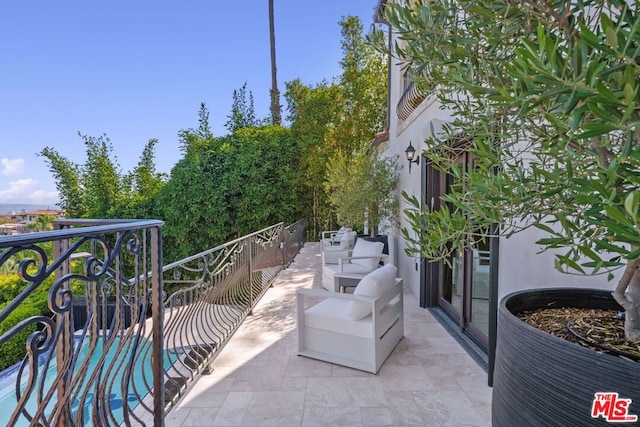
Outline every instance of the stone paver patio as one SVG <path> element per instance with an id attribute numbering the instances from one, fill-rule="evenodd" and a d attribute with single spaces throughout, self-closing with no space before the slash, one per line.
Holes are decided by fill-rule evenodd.
<path id="1" fill-rule="evenodd" d="M 307 242 L 290 267 L 279 274 L 272 289 L 267 292 L 254 311 L 254 315 L 248 318 L 213 363 L 214 373 L 202 377 L 194 383 L 176 406 L 167 414 L 166 425 L 170 427 L 207 426 L 387 426 L 414 425 L 437 426 L 490 426 L 491 389 L 487 385 L 487 374 L 425 309 L 420 308 L 416 297 L 405 290 L 405 336 L 376 375 L 298 356 L 296 352 L 297 343 L 295 291 L 300 288 L 321 287 L 319 244 Z"/>

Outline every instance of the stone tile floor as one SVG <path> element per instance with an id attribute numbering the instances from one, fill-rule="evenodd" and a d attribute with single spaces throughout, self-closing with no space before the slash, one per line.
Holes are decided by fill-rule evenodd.
<path id="1" fill-rule="evenodd" d="M 166 427 L 182 426 L 389 426 L 412 425 L 437 426 L 490 426 L 491 393 L 485 372 L 425 309 L 420 308 L 415 296 L 405 290 L 405 336 L 376 375 L 296 355 L 297 337 L 295 318 L 295 291 L 304 287 L 320 287 L 320 256 L 318 243 L 307 243 L 290 266 L 279 274 L 274 284 L 213 363 L 214 372 L 198 379 L 166 417 Z"/>

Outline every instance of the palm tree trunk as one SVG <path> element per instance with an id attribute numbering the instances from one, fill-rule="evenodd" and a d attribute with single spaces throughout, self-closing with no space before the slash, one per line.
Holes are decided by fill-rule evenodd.
<path id="1" fill-rule="evenodd" d="M 280 125 L 281 123 L 281 110 L 279 100 L 279 91 L 277 85 L 277 72 L 276 61 L 275 40 L 274 17 L 274 0 L 269 0 L 269 19 L 270 41 L 271 64 L 272 86 L 270 91 L 271 99 L 271 112 L 273 124 Z"/>

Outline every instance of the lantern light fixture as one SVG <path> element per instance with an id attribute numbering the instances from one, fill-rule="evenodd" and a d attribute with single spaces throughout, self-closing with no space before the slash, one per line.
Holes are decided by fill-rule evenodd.
<path id="1" fill-rule="evenodd" d="M 411 164 L 414 163 L 419 164 L 420 156 L 421 155 L 416 155 L 416 150 L 412 145 L 412 144 L 411 140 L 409 145 L 405 151 L 406 159 L 408 160 L 409 164 L 409 173 L 411 173 Z"/>

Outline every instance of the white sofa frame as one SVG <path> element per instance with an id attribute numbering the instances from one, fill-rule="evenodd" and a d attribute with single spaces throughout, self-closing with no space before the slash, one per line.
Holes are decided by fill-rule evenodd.
<path id="1" fill-rule="evenodd" d="M 403 282 L 401 278 L 396 278 L 394 285 L 378 297 L 367 297 L 350 294 L 329 292 L 319 289 L 299 289 L 297 295 L 298 355 L 328 362 L 376 374 L 385 361 L 404 335 Z M 310 297 L 317 298 L 324 300 L 331 299 L 351 301 L 360 301 L 371 304 L 372 314 L 358 321 L 350 320 L 346 313 L 335 313 L 334 325 L 343 322 L 363 322 L 362 327 L 369 328 L 368 339 L 362 336 L 346 333 L 344 327 L 332 328 L 313 327 L 306 324 L 306 310 L 305 299 Z"/>

